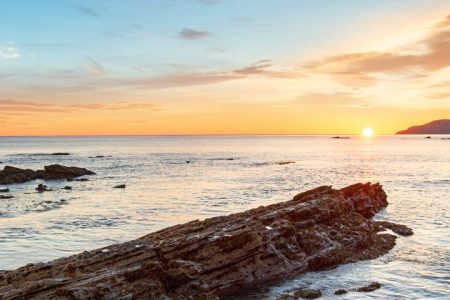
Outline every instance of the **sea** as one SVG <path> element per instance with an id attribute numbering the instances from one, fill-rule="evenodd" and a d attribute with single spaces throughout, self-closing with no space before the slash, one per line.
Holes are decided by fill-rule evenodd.
<path id="1" fill-rule="evenodd" d="M 0 269 L 9 270 L 31 263 L 46 261 L 105 246 L 130 240 L 163 228 L 195 219 L 203 219 L 242 211 L 259 206 L 289 200 L 297 193 L 323 185 L 331 185 L 337 189 L 359 182 L 380 182 L 387 193 L 389 205 L 374 218 L 404 224 L 412 228 L 415 234 L 410 237 L 399 237 L 394 249 L 378 259 L 343 265 L 331 270 L 309 273 L 242 295 L 241 299 L 273 299 L 294 288 L 305 287 L 321 289 L 324 299 L 450 299 L 450 139 L 446 136 L 433 135 L 430 139 L 420 135 L 376 136 L 369 138 L 351 135 L 349 139 L 336 139 L 324 135 L 294 136 L 107 136 L 85 137 L 0 137 L 0 168 L 7 166 L 38 169 L 50 164 L 84 167 L 97 173 L 84 182 L 49 181 L 44 183 L 54 191 L 41 193 L 34 191 L 39 181 L 7 186 L 14 198 L 0 200 Z M 350 292 L 356 287 L 362 286 L 373 281 L 381 282 L 382 288 L 369 293 Z M 338 296 L 333 294 L 336 289 L 350 290 L 349 294 Z M 69 152 L 67 156 L 48 155 L 55 152 Z M 126 189 L 113 188 L 125 183 Z M 72 186 L 72 190 L 61 189 L 68 185 Z"/>

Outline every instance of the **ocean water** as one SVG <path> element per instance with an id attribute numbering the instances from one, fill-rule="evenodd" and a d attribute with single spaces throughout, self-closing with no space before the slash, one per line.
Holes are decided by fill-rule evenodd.
<path id="1" fill-rule="evenodd" d="M 250 208 L 290 199 L 299 192 L 322 185 L 332 185 L 337 188 L 358 182 L 381 182 L 388 195 L 389 206 L 375 217 L 408 225 L 414 229 L 415 236 L 398 238 L 396 247 L 386 255 L 374 260 L 344 265 L 332 270 L 307 274 L 246 295 L 241 299 L 271 299 L 291 288 L 304 286 L 322 289 L 324 299 L 338 298 L 332 294 L 336 288 L 349 289 L 377 280 L 383 285 L 381 289 L 370 293 L 351 293 L 338 297 L 344 299 L 450 299 L 450 140 L 442 140 L 440 135 L 427 140 L 420 136 L 381 136 L 368 139 L 355 136 L 347 140 L 332 139 L 328 136 L 209 136 L 202 137 L 0 137 L 0 167 L 7 165 L 37 169 L 49 164 L 57 163 L 88 168 L 98 173 L 86 182 L 53 181 L 45 183 L 56 191 L 38 194 L 33 190 L 40 181 L 8 186 L 15 198 L 0 201 L 0 269 L 12 269 L 33 262 L 45 261 L 135 238 L 156 230 L 179 223 L 242 211 Z M 44 155 L 52 152 L 70 152 L 71 156 L 58 156 Z M 127 184 L 127 189 L 113 189 L 116 184 Z M 73 186 L 73 191 L 60 190 L 67 185 Z M 291 164 L 279 165 L 279 161 L 295 161 Z"/>

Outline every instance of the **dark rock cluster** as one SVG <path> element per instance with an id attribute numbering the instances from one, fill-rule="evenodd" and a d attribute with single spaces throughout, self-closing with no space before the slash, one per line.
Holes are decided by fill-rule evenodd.
<path id="1" fill-rule="evenodd" d="M 22 169 L 9 166 L 5 166 L 3 170 L 0 171 L 0 184 L 4 185 L 9 184 L 23 183 L 37 179 L 50 180 L 54 180 L 71 179 L 86 175 L 91 175 L 95 174 L 95 173 L 84 168 L 74 167 L 69 167 L 57 164 L 46 166 L 45 165 L 44 170 L 38 170 L 36 171 L 28 169 Z"/>
<path id="2" fill-rule="evenodd" d="M 380 184 L 354 184 L 339 190 L 324 186 L 299 194 L 289 201 L 260 207 L 232 215 L 191 222 L 167 228 L 128 242 L 90 251 L 46 263 L 30 264 L 13 271 L 0 271 L 0 299 L 216 299 L 237 295 L 244 289 L 295 276 L 302 273 L 334 267 L 340 264 L 379 257 L 394 247 L 397 236 L 381 232 L 386 224 L 373 222 L 370 217 L 388 204 L 386 195 Z M 293 296 L 317 297 L 321 291 L 307 290 Z"/>

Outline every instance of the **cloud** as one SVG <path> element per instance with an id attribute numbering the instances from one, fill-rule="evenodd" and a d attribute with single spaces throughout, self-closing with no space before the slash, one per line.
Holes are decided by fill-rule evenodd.
<path id="1" fill-rule="evenodd" d="M 210 72 L 206 72 L 204 73 L 178 73 L 164 76 L 160 76 L 141 79 L 132 80 L 128 82 L 130 85 L 137 86 L 143 88 L 159 89 L 180 87 L 187 86 L 192 86 L 213 84 L 217 83 L 237 79 L 242 77 L 238 75 L 230 73 Z"/>
<path id="2" fill-rule="evenodd" d="M 135 86 L 142 88 L 158 89 L 182 87 L 187 86 L 194 86 L 214 84 L 227 81 L 242 79 L 255 76 L 270 78 L 297 78 L 304 75 L 296 70 L 282 70 L 272 69 L 272 64 L 271 60 L 265 59 L 257 61 L 257 62 L 246 67 L 229 70 L 218 72 L 180 72 L 172 74 L 150 77 L 152 76 L 146 76 L 146 78 L 141 78 L 129 80 L 125 82 L 117 83 L 119 84 Z"/>
<path id="3" fill-rule="evenodd" d="M 350 93 L 338 92 L 333 93 L 307 93 L 300 96 L 294 101 L 298 103 L 306 105 L 313 105 L 334 106 L 341 107 L 364 108 L 368 108 L 372 107 L 371 103 L 364 99 L 356 96 Z"/>
<path id="4" fill-rule="evenodd" d="M 305 64 L 304 68 L 310 71 L 332 75 L 336 81 L 343 80 L 350 78 L 357 78 L 365 80 L 368 84 L 375 82 L 373 75 L 384 73 L 402 75 L 409 73 L 426 72 L 441 70 L 450 66 L 450 20 L 448 16 L 445 21 L 441 22 L 439 26 L 429 32 L 427 37 L 411 46 L 409 52 L 400 51 L 382 52 L 372 52 L 350 53 L 331 56 Z"/>
<path id="5" fill-rule="evenodd" d="M 208 5 L 217 4 L 221 2 L 218 0 L 196 0 L 201 4 Z"/>
<path id="6" fill-rule="evenodd" d="M 86 66 L 86 67 L 91 74 L 95 76 L 99 76 L 107 74 L 106 73 L 105 68 L 99 63 L 93 59 L 88 57 L 87 56 L 88 63 Z"/>
<path id="7" fill-rule="evenodd" d="M 442 92 L 440 93 L 432 93 L 428 95 L 428 98 L 433 99 L 443 99 L 450 98 L 450 93 L 446 92 Z"/>
<path id="8" fill-rule="evenodd" d="M 10 45 L 0 45 L 0 58 L 9 59 L 13 59 L 18 58 L 21 56 L 18 49 L 14 46 Z"/>
<path id="9" fill-rule="evenodd" d="M 95 17 L 100 17 L 100 14 L 96 12 L 96 11 L 91 8 L 85 6 L 79 5 L 74 5 L 74 6 L 77 10 L 78 11 L 83 14 L 88 16 Z"/>
<path id="10" fill-rule="evenodd" d="M 234 70 L 235 73 L 245 75 L 249 75 L 262 74 L 266 72 L 268 68 L 272 66 L 272 64 L 270 60 L 264 59 L 266 60 L 262 60 L 258 61 L 252 65 L 241 69 Z"/>
<path id="11" fill-rule="evenodd" d="M 239 23 L 246 23 L 251 22 L 254 20 L 251 17 L 247 16 L 240 16 L 238 17 L 233 17 L 232 20 Z"/>
<path id="12" fill-rule="evenodd" d="M 449 27 L 450 25 L 450 15 L 448 15 L 445 19 L 437 24 L 436 27 L 437 28 Z"/>
<path id="13" fill-rule="evenodd" d="M 158 111 L 159 109 L 154 103 L 130 102 L 123 101 L 110 103 L 87 103 L 65 104 L 58 105 L 52 103 L 29 101 L 23 101 L 7 99 L 0 99 L 0 110 L 4 113 L 12 112 L 17 113 L 40 113 L 44 112 L 59 113 L 70 113 L 84 111 L 102 111 L 108 110 L 112 111 L 133 110 L 145 110 Z"/>
<path id="14" fill-rule="evenodd" d="M 188 28 L 183 28 L 179 33 L 179 38 L 192 41 L 197 40 L 208 37 L 211 35 L 208 31 L 201 31 Z"/>

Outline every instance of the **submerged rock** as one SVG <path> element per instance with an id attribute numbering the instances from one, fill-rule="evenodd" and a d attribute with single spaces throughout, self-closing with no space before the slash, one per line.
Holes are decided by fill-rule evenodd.
<path id="1" fill-rule="evenodd" d="M 379 257 L 394 247 L 397 236 L 380 232 L 383 228 L 370 219 L 373 215 L 388 204 L 386 195 L 380 184 L 355 184 L 339 190 L 324 186 L 296 195 L 293 200 L 260 207 L 240 213 L 177 225 L 161 230 L 131 241 L 59 259 L 43 264 L 30 265 L 11 271 L 0 271 L 0 298 L 5 299 L 200 299 L 217 299 L 221 297 L 231 297 L 240 293 L 244 289 L 295 276 L 302 273 L 334 267 L 340 264 Z"/>
<path id="2" fill-rule="evenodd" d="M 279 165 L 284 165 L 291 164 L 295 163 L 295 161 L 282 161 L 275 163 Z"/>
<path id="3" fill-rule="evenodd" d="M 316 299 L 322 296 L 322 294 L 320 290 L 312 289 L 301 288 L 294 291 L 288 293 L 282 294 L 279 298 L 278 296 L 277 300 L 289 300 L 308 299 Z"/>
<path id="4" fill-rule="evenodd" d="M 42 184 L 38 184 L 38 185 L 35 190 L 39 192 L 40 193 L 47 191 L 51 191 L 53 190 L 49 189 L 48 188 L 46 185 Z"/>
<path id="5" fill-rule="evenodd" d="M 381 288 L 381 284 L 377 282 L 373 282 L 368 285 L 357 289 L 355 290 L 358 292 L 370 292 L 378 289 Z"/>
<path id="6" fill-rule="evenodd" d="M 343 289 L 339 289 L 335 291 L 334 294 L 335 295 L 342 295 L 347 293 L 347 291 Z"/>
<path id="7" fill-rule="evenodd" d="M 15 197 L 12 195 L 0 195 L 0 199 L 10 199 Z"/>
<path id="8" fill-rule="evenodd" d="M 10 191 L 10 189 L 8 188 L 2 188 L 1 190 L 0 188 L 0 193 L 6 193 Z"/>
<path id="9" fill-rule="evenodd" d="M 8 184 L 23 183 L 37 179 L 50 180 L 71 179 L 82 176 L 87 175 L 91 175 L 95 174 L 95 173 L 84 168 L 63 166 L 63 165 L 54 164 L 54 165 L 45 166 L 43 170 L 39 170 L 35 171 L 28 169 L 22 169 L 9 166 L 5 166 L 3 170 L 0 171 L 0 184 Z"/>

